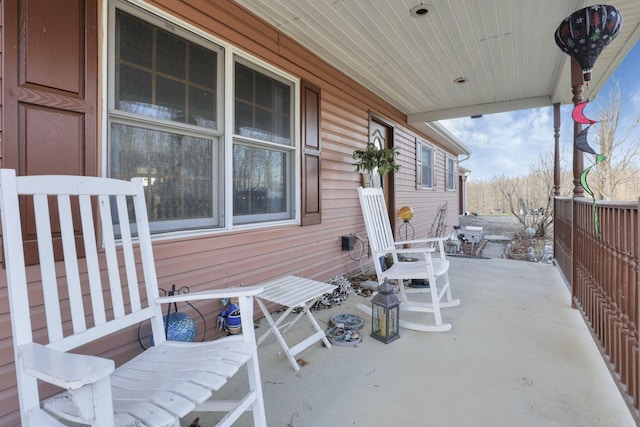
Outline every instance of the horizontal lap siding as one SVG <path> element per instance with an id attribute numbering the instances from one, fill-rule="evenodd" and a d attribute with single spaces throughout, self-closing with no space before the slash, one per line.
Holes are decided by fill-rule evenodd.
<path id="1" fill-rule="evenodd" d="M 3 102 L 3 98 L 4 97 L 0 96 L 0 162 L 4 163 L 3 162 L 4 155 L 3 132 L 4 125 L 2 121 L 3 116 L 2 111 Z M 3 33 L 2 28 L 4 5 L 3 0 L 0 0 L 0 35 L 4 34 Z M 4 49 L 4 43 L 0 43 L 0 60 L 2 60 L 2 56 Z M 0 87 L 3 87 L 2 82 L 2 73 L 0 70 Z M 2 37 L 0 37 L 0 40 L 2 40 Z"/>
<path id="2" fill-rule="evenodd" d="M 414 211 L 414 216 L 411 222 L 415 229 L 415 237 L 427 237 L 430 229 L 436 218 L 437 212 L 443 204 L 447 203 L 446 218 L 445 222 L 446 226 L 445 232 L 451 232 L 453 226 L 459 223 L 458 209 L 459 203 L 458 195 L 459 188 L 454 191 L 446 191 L 445 166 L 446 153 L 439 147 L 435 147 L 436 153 L 434 167 L 435 171 L 435 189 L 416 190 L 416 173 L 415 169 L 416 159 L 416 153 L 415 142 L 416 134 L 405 128 L 396 129 L 395 140 L 396 146 L 399 150 L 398 161 L 401 165 L 401 170 L 395 175 L 396 187 L 396 208 L 400 209 L 404 204 L 410 206 Z M 401 224 L 401 220 L 396 217 L 397 227 Z"/>
<path id="3" fill-rule="evenodd" d="M 445 192 L 444 151 L 436 146 L 436 189 L 416 191 L 415 186 L 415 138 L 427 139 L 409 128 L 404 115 L 291 40 L 229 1 L 192 0 L 187 3 L 173 0 L 157 0 L 154 4 L 178 17 L 320 88 L 321 92 L 322 188 L 322 224 L 308 226 L 287 225 L 154 242 L 160 288 L 169 290 L 174 283 L 177 287 L 188 286 L 192 292 L 218 287 L 236 286 L 240 282 L 251 285 L 285 274 L 293 274 L 324 281 L 336 276 L 360 272 L 360 264 L 341 251 L 340 235 L 355 233 L 367 242 L 356 190 L 360 183 L 360 176 L 354 172 L 352 151 L 367 144 L 370 112 L 394 126 L 394 146 L 398 149 L 401 168 L 396 175 L 396 208 L 410 204 L 416 213 L 412 223 L 416 230 L 416 237 L 425 235 L 434 220 L 436 210 L 448 200 L 448 228 L 457 223 L 458 200 L 456 192 Z M 0 426 L 17 424 L 17 405 L 11 339 L 6 332 L 0 336 Z M 137 329 L 129 329 L 93 345 L 90 352 L 114 359 L 118 365 L 140 350 Z M 196 305 L 206 318 L 208 339 L 215 335 L 216 318 L 221 308 L 219 301 L 201 302 Z M 5 331 L 10 330 L 7 304 L 0 297 L 0 328 Z M 6 293 L 6 277 L 1 277 L 0 294 Z M 197 316 L 185 303 L 178 309 Z M 363 261 L 366 267 L 372 263 L 365 250 Z M 358 243 L 351 256 L 357 257 L 361 249 Z M 29 271 L 30 280 L 37 281 L 37 273 Z"/>

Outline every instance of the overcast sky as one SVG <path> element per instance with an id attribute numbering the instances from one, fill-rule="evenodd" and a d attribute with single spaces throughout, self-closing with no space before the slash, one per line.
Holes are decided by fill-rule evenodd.
<path id="1" fill-rule="evenodd" d="M 477 119 L 466 118 L 439 121 L 439 122 L 472 151 L 471 157 L 459 165 L 471 170 L 470 180 L 490 181 L 494 176 L 504 175 L 510 177 L 527 175 L 531 165 L 537 161 L 541 153 L 554 151 L 553 107 L 535 109 L 487 115 Z M 611 89 L 614 79 L 619 82 L 621 90 L 621 112 L 624 122 L 619 126 L 619 130 L 628 129 L 623 123 L 628 123 L 640 114 L 640 79 L 637 74 L 640 67 L 640 44 L 636 44 L 598 95 L 585 110 L 585 115 L 592 119 L 597 119 L 598 104 L 602 103 L 610 97 Z M 572 152 L 573 130 L 571 114 L 572 106 L 566 105 L 561 107 L 561 126 L 560 143 L 568 154 L 568 162 Z M 589 137 L 589 144 L 598 152 L 598 148 Z M 597 133 L 596 123 L 589 135 Z M 591 164 L 591 160 L 585 156 L 585 165 Z"/>

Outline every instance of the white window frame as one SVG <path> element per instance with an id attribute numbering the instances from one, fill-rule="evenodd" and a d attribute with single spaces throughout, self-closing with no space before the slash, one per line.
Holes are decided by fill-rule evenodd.
<path id="1" fill-rule="evenodd" d="M 456 191 L 456 179 L 457 163 L 455 158 L 446 154 L 445 159 L 445 191 Z"/>
<path id="2" fill-rule="evenodd" d="M 263 67 L 241 56 L 234 56 L 234 71 L 236 62 L 237 63 L 291 87 L 290 106 L 291 125 L 290 132 L 290 144 L 283 144 L 264 140 L 251 136 L 242 135 L 235 133 L 235 122 L 229 133 L 233 133 L 233 145 L 240 144 L 253 148 L 264 149 L 276 152 L 283 153 L 286 164 L 286 192 L 287 207 L 285 212 L 256 214 L 238 216 L 234 216 L 233 220 L 235 224 L 247 224 L 292 219 L 296 212 L 294 203 L 295 197 L 294 188 L 296 187 L 292 180 L 297 181 L 292 177 L 299 175 L 295 173 L 295 165 L 298 151 L 296 148 L 295 116 L 300 115 L 296 109 L 296 86 L 291 80 L 286 79 L 270 70 Z M 232 113 L 235 114 L 235 104 Z M 233 97 L 235 102 L 235 93 Z"/>
<path id="3" fill-rule="evenodd" d="M 103 2 L 103 27 L 107 36 L 102 39 L 102 62 L 105 66 L 102 76 L 102 112 L 102 165 L 103 175 L 107 175 L 109 170 L 110 130 L 112 118 L 127 119 L 114 113 L 115 89 L 113 76 L 114 64 L 114 25 L 115 9 L 118 8 L 135 15 L 154 25 L 162 22 L 161 27 L 170 30 L 177 27 L 181 38 L 183 33 L 191 33 L 193 37 L 198 38 L 221 48 L 218 57 L 222 59 L 222 65 L 217 72 L 222 76 L 218 112 L 218 132 L 212 132 L 220 141 L 217 154 L 221 160 L 221 165 L 214 165 L 215 179 L 220 179 L 219 191 L 213 199 L 213 203 L 218 205 L 220 218 L 217 226 L 205 225 L 193 228 L 181 227 L 170 229 L 158 229 L 156 224 L 150 223 L 155 239 L 172 238 L 178 236 L 208 234 L 240 229 L 271 227 L 286 224 L 300 223 L 301 186 L 300 139 L 300 79 L 190 24 L 167 12 L 140 0 L 112 0 Z M 291 137 L 292 143 L 290 147 L 277 147 L 286 148 L 288 167 L 288 211 L 286 216 L 264 218 L 254 217 L 255 222 L 245 223 L 233 223 L 233 176 L 232 172 L 234 136 L 233 132 L 234 96 L 233 92 L 234 82 L 233 64 L 235 60 L 241 60 L 243 64 L 265 71 L 291 85 L 291 97 L 292 101 L 291 114 L 292 124 Z M 192 127 L 190 135 L 199 136 L 198 130 Z M 174 125 L 162 123 L 165 127 Z"/>
<path id="4" fill-rule="evenodd" d="M 436 187 L 435 161 L 436 157 L 436 150 L 434 146 L 418 139 L 416 146 L 416 185 L 417 189 L 428 190 L 434 190 Z M 431 185 L 425 185 L 424 181 L 423 172 L 423 168 L 422 168 L 424 160 L 423 157 L 423 148 L 430 150 L 431 156 L 430 162 L 431 166 Z"/>

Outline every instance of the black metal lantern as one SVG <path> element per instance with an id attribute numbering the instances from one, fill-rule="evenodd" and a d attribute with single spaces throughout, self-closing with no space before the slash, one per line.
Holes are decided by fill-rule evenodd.
<path id="1" fill-rule="evenodd" d="M 372 337 L 385 343 L 391 342 L 400 337 L 399 334 L 399 306 L 400 302 L 394 293 L 394 289 L 385 278 L 382 284 L 378 288 L 378 292 L 372 300 Z"/>

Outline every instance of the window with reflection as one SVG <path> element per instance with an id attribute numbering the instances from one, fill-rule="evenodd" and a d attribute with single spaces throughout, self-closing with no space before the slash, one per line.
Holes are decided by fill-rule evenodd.
<path id="1" fill-rule="evenodd" d="M 293 132 L 292 109 L 292 85 L 256 67 L 235 61 L 235 98 L 233 162 L 233 203 L 234 223 L 243 223 L 274 220 L 289 219 L 293 217 L 292 196 L 293 163 L 292 156 L 294 149 L 291 136 Z"/>
<path id="2" fill-rule="evenodd" d="M 113 124 L 111 129 L 112 137 L 111 176 L 127 179 L 134 177 L 143 177 L 145 186 L 147 206 L 150 220 L 155 221 L 157 231 L 189 227 L 183 222 L 190 222 L 192 227 L 216 225 L 213 219 L 215 213 L 212 186 L 213 179 L 211 165 L 217 162 L 213 157 L 214 140 L 127 125 Z"/>
<path id="3" fill-rule="evenodd" d="M 115 108 L 124 112 L 213 129 L 217 129 L 217 52 L 155 26 L 120 10 L 116 10 L 115 63 Z"/>
<path id="4" fill-rule="evenodd" d="M 454 158 L 447 156 L 446 159 L 446 189 L 451 191 L 455 190 L 456 163 Z"/>
<path id="5" fill-rule="evenodd" d="M 274 70 L 260 66 L 241 55 L 226 57 L 224 48 L 198 34 L 128 3 L 117 0 L 111 3 L 110 16 L 109 59 L 108 170 L 110 176 L 122 179 L 143 176 L 152 233 L 209 228 L 229 228 L 234 224 L 253 224 L 295 218 L 295 161 L 297 150 L 294 135 L 294 82 Z M 232 62 L 231 75 L 225 75 L 225 61 Z M 230 123 L 230 129 L 224 129 L 225 122 Z M 224 105 L 231 105 L 229 111 L 224 110 Z"/>
<path id="6" fill-rule="evenodd" d="M 422 188 L 428 189 L 432 189 L 434 186 L 434 148 L 424 143 L 421 143 L 421 164 Z"/>
<path id="7" fill-rule="evenodd" d="M 133 8 L 127 10 L 115 9 L 113 73 L 113 107 L 110 111 L 109 173 L 112 177 L 124 179 L 141 176 L 144 180 L 149 215 L 153 233 L 194 228 L 223 226 L 221 219 L 223 182 L 218 172 L 224 167 L 221 155 L 222 133 L 219 127 L 219 109 L 222 99 L 218 90 L 222 55 L 219 47 L 179 28 L 169 32 L 159 19 L 155 20 Z"/>

